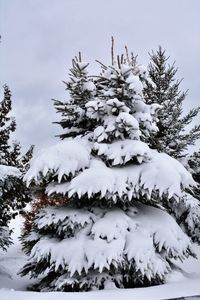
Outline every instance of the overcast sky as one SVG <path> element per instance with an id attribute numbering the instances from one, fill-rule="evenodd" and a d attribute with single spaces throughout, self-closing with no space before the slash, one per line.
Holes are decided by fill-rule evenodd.
<path id="1" fill-rule="evenodd" d="M 184 78 L 182 89 L 189 89 L 189 95 L 185 103 L 185 111 L 200 104 L 200 77 L 199 73 L 200 63 L 200 0 L 69 0 L 0 0 L 0 33 L 2 37 L 0 47 L 0 85 L 9 84 L 13 95 L 13 112 L 16 117 L 18 125 L 16 133 L 16 138 L 21 141 L 24 147 L 30 144 L 36 144 L 40 147 L 55 142 L 54 135 L 60 132 L 60 127 L 51 124 L 57 117 L 53 108 L 51 98 L 64 99 L 68 97 L 62 80 L 66 80 L 72 57 L 79 51 L 83 52 L 84 59 L 90 61 L 97 59 L 110 63 L 110 36 L 115 37 L 117 51 L 121 52 L 125 44 L 138 55 L 140 63 L 147 64 L 149 59 L 148 52 L 152 49 L 156 50 L 159 44 L 166 49 L 172 60 L 176 60 L 176 64 L 179 68 L 178 78 Z M 91 66 L 91 70 L 96 69 L 95 62 Z"/>

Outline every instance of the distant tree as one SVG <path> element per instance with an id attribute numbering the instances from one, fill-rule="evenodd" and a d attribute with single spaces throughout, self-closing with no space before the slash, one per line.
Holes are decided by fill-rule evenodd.
<path id="1" fill-rule="evenodd" d="M 186 168 L 190 171 L 193 176 L 193 177 L 197 184 L 196 188 L 193 191 L 195 196 L 200 200 L 200 150 L 199 150 L 197 151 L 196 151 L 192 154 L 187 156 L 186 159 Z"/>
<path id="2" fill-rule="evenodd" d="M 187 125 L 189 125 L 199 113 L 200 107 L 195 108 L 189 111 L 184 117 L 183 112 L 183 105 L 187 95 L 187 91 L 183 93 L 180 89 L 180 85 L 181 81 L 176 80 L 177 69 L 174 63 L 172 65 L 168 64 L 169 57 L 166 56 L 166 51 L 160 47 L 159 47 L 157 51 L 150 54 L 150 63 L 148 69 L 148 73 L 149 81 L 146 80 L 146 84 L 144 87 L 144 96 L 148 104 L 158 103 L 162 106 L 158 113 L 158 121 L 157 125 L 159 129 L 155 134 L 150 136 L 148 142 L 151 147 L 158 150 L 160 152 L 164 152 L 180 160 L 193 176 L 194 180 L 197 182 L 197 186 L 190 191 L 191 195 L 187 194 L 183 195 L 182 201 L 175 202 L 173 201 L 167 201 L 166 206 L 171 214 L 174 215 L 177 221 L 192 239 L 196 242 L 200 243 L 200 226 L 200 201 L 195 198 L 200 198 L 199 186 L 200 180 L 200 173 L 199 169 L 200 163 L 199 154 L 197 151 L 192 155 L 188 156 L 188 147 L 195 144 L 195 143 L 200 136 L 200 124 L 192 127 L 192 129 L 188 130 Z"/>
<path id="3" fill-rule="evenodd" d="M 4 97 L 3 101 L 0 102 L 0 164 L 16 165 L 16 159 L 19 155 L 19 150 L 20 146 L 17 144 L 13 144 L 13 148 L 9 145 L 10 135 L 15 131 L 16 127 L 16 123 L 15 119 L 9 116 L 9 114 L 12 109 L 11 94 L 10 90 L 6 84 L 4 87 Z"/>
<path id="4" fill-rule="evenodd" d="M 199 185 L 200 183 L 200 150 L 196 151 L 192 154 L 193 155 L 188 156 L 188 164 L 191 169 L 190 170 L 195 180 Z"/>
<path id="5" fill-rule="evenodd" d="M 155 135 L 151 137 L 149 142 L 151 147 L 161 152 L 164 152 L 174 157 L 179 159 L 187 154 L 188 145 L 194 145 L 196 140 L 200 137 L 200 124 L 195 126 L 190 130 L 187 129 L 187 125 L 189 125 L 199 113 L 200 107 L 195 108 L 189 111 L 190 112 L 183 117 L 183 105 L 187 95 L 187 91 L 185 92 L 180 91 L 180 81 L 175 78 L 177 71 L 174 62 L 172 65 L 168 64 L 169 57 L 166 56 L 166 51 L 159 47 L 157 51 L 150 54 L 150 63 L 148 69 L 148 74 L 151 80 L 146 82 L 146 86 L 144 89 L 144 96 L 148 104 L 157 103 L 163 106 L 159 111 L 158 115 L 159 121 L 157 124 L 159 130 Z"/>
<path id="6" fill-rule="evenodd" d="M 12 110 L 12 107 L 11 92 L 8 86 L 4 84 L 4 97 L 2 101 L 0 103 L 0 164 L 13 166 L 16 167 L 20 168 L 22 172 L 25 172 L 27 168 L 27 165 L 31 158 L 33 153 L 34 146 L 31 146 L 28 150 L 23 156 L 21 153 L 21 147 L 20 143 L 16 141 L 12 143 L 11 142 L 11 135 L 16 129 L 16 122 L 15 118 L 11 117 L 10 114 Z"/>
<path id="7" fill-rule="evenodd" d="M 21 155 L 21 147 L 18 142 L 10 143 L 11 134 L 16 130 L 16 122 L 14 118 L 10 117 L 10 113 L 12 109 L 11 92 L 6 84 L 4 87 L 4 97 L 0 104 L 0 247 L 5 251 L 11 242 L 9 224 L 10 220 L 16 216 L 25 206 L 28 201 L 30 201 L 30 195 L 29 191 L 25 186 L 23 182 L 23 175 L 27 170 L 28 164 L 33 152 L 33 147 L 30 148 L 25 155 Z"/>

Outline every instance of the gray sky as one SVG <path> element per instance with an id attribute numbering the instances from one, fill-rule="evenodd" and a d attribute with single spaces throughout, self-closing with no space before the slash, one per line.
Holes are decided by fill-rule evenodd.
<path id="1" fill-rule="evenodd" d="M 182 89 L 189 89 L 189 95 L 185 103 L 185 113 L 188 109 L 200 104 L 200 78 L 199 74 L 200 60 L 200 0 L 65 0 L 0 0 L 0 32 L 2 36 L 2 41 L 0 45 L 0 85 L 9 84 L 13 95 L 13 112 L 17 119 L 18 127 L 16 133 L 16 138 L 21 141 L 24 148 L 29 144 L 36 144 L 40 147 L 55 142 L 54 135 L 60 132 L 60 127 L 50 124 L 57 118 L 50 98 L 65 99 L 67 95 L 62 80 L 67 80 L 68 70 L 71 64 L 71 59 L 78 51 L 82 52 L 85 60 L 92 61 L 96 59 L 110 63 L 110 38 L 112 34 L 115 38 L 117 51 L 122 51 L 125 44 L 139 56 L 139 62 L 146 64 L 149 58 L 147 53 L 152 49 L 157 49 L 158 45 L 166 48 L 167 52 L 179 67 L 178 78 L 184 78 Z M 91 66 L 91 70 L 97 69 L 94 62 Z"/>

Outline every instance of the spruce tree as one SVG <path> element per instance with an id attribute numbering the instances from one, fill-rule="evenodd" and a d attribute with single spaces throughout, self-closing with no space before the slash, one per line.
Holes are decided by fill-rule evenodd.
<path id="1" fill-rule="evenodd" d="M 91 77 L 92 89 L 86 85 L 89 98 L 85 99 L 85 90 L 79 88 L 79 79 L 71 85 L 71 78 L 67 87 L 70 97 L 69 102 L 55 102 L 56 106 L 61 105 L 61 125 L 64 130 L 63 141 L 43 150 L 31 161 L 30 168 L 25 176 L 25 180 L 35 193 L 43 193 L 52 200 L 63 198 L 63 204 L 43 208 L 34 215 L 32 226 L 22 237 L 23 249 L 29 256 L 29 261 L 21 270 L 22 275 L 29 275 L 34 278 L 38 278 L 38 283 L 30 288 L 41 291 L 84 291 L 114 287 L 125 288 L 163 283 L 169 273 L 173 270 L 175 258 L 182 260 L 193 254 L 191 239 L 182 230 L 173 218 L 164 210 L 169 200 L 175 204 L 182 201 L 186 189 L 190 189 L 195 183 L 190 173 L 177 161 L 166 154 L 150 149 L 145 141 L 157 131 L 156 122 L 156 115 L 159 105 L 146 103 L 142 92 L 144 81 L 139 71 L 143 69 L 118 56 L 121 61 L 105 67 L 103 74 Z M 81 62 L 82 67 L 89 64 Z M 77 68 L 73 60 L 73 68 Z"/>
<path id="2" fill-rule="evenodd" d="M 28 161 L 32 155 L 32 148 L 29 149 L 25 156 L 21 156 L 21 147 L 19 143 L 15 142 L 11 145 L 10 139 L 11 133 L 15 132 L 16 126 L 16 122 L 14 118 L 10 117 L 10 113 L 12 109 L 11 92 L 6 84 L 4 87 L 4 97 L 0 104 L 0 249 L 6 250 L 11 242 L 10 234 L 13 231 L 9 229 L 9 221 L 13 218 L 24 208 L 26 204 L 30 199 L 30 194 L 28 190 L 25 186 L 23 182 L 23 174 L 26 172 Z"/>
<path id="3" fill-rule="evenodd" d="M 21 144 L 17 141 L 11 142 L 11 135 L 16 129 L 16 120 L 10 114 L 12 110 L 12 105 L 11 92 L 8 86 L 4 84 L 4 97 L 0 104 L 0 164 L 17 167 L 24 173 L 25 173 L 28 167 L 28 163 L 32 157 L 34 146 L 31 146 L 24 155 L 21 152 Z"/>
<path id="4" fill-rule="evenodd" d="M 165 152 L 181 161 L 192 175 L 197 184 L 190 193 L 183 196 L 182 201 L 175 203 L 169 201 L 166 206 L 171 214 L 175 217 L 177 221 L 192 238 L 196 242 L 200 243 L 199 227 L 200 217 L 200 204 L 198 199 L 200 198 L 199 187 L 200 180 L 198 170 L 199 161 L 197 152 L 190 156 L 187 155 L 188 146 L 195 144 L 196 140 L 200 137 L 200 125 L 197 125 L 188 131 L 187 127 L 199 113 L 200 107 L 195 108 L 189 111 L 190 112 L 183 117 L 183 105 L 187 96 L 187 92 L 180 92 L 180 85 L 181 81 L 176 80 L 177 69 L 174 64 L 168 64 L 169 59 L 166 55 L 166 51 L 159 47 L 157 51 L 150 54 L 150 62 L 148 70 L 148 73 L 150 80 L 145 82 L 144 91 L 144 95 L 147 103 L 159 103 L 162 107 L 158 113 L 159 122 L 157 123 L 159 130 L 155 135 L 150 137 L 149 141 L 149 145 L 161 152 Z"/>
<path id="5" fill-rule="evenodd" d="M 15 157 L 15 153 L 18 152 L 18 147 L 14 146 L 12 152 L 9 143 L 11 133 L 15 131 L 16 127 L 16 123 L 15 119 L 9 116 L 9 114 L 12 108 L 11 95 L 10 89 L 9 89 L 7 85 L 5 85 L 4 88 L 4 98 L 0 103 L 0 164 L 4 164 L 11 165 L 15 164 L 16 161 Z M 13 157 L 14 159 L 15 161 L 13 161 Z"/>
<path id="6" fill-rule="evenodd" d="M 11 219 L 15 217 L 18 213 L 22 211 L 28 201 L 30 201 L 30 195 L 27 188 L 24 185 L 22 181 L 22 175 L 20 171 L 15 167 L 8 166 L 4 165 L 0 165 L 0 249 L 6 250 L 7 248 L 12 242 L 10 235 L 11 235 L 12 231 L 9 227 L 9 223 Z"/>
<path id="7" fill-rule="evenodd" d="M 183 105 L 187 95 L 187 91 L 183 93 L 180 89 L 180 85 L 181 81 L 177 80 L 176 77 L 177 69 L 174 64 L 168 64 L 169 59 L 166 55 L 166 51 L 159 47 L 157 51 L 150 54 L 150 63 L 148 69 L 148 74 L 151 81 L 147 81 L 144 90 L 144 96 L 148 104 L 157 103 L 162 105 L 158 115 L 159 119 L 158 126 L 159 130 L 149 141 L 151 147 L 161 152 L 164 152 L 174 157 L 179 159 L 187 154 L 188 145 L 194 145 L 196 140 L 200 137 L 200 125 L 193 126 L 193 128 L 187 131 L 187 125 L 189 125 L 199 113 L 200 107 L 195 108 L 191 110 L 183 117 Z"/>

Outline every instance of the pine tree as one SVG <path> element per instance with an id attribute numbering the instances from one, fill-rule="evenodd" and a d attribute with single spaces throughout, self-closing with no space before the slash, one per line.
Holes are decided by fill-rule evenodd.
<path id="1" fill-rule="evenodd" d="M 12 242 L 10 236 L 12 230 L 9 229 L 9 221 L 13 218 L 24 208 L 26 204 L 30 199 L 30 194 L 28 190 L 25 186 L 22 179 L 23 175 L 26 171 L 28 161 L 32 154 L 32 148 L 29 149 L 27 154 L 24 156 L 21 155 L 21 146 L 17 141 L 10 145 L 10 135 L 15 131 L 16 127 L 16 123 L 15 119 L 9 116 L 12 108 L 11 93 L 7 85 L 4 85 L 4 99 L 0 103 L 0 249 L 6 250 L 10 243 Z"/>
<path id="2" fill-rule="evenodd" d="M 20 171 L 15 167 L 8 166 L 4 165 L 0 165 L 0 249 L 6 250 L 7 248 L 12 242 L 10 235 L 11 235 L 12 231 L 9 227 L 9 223 L 11 219 L 15 217 L 25 206 L 28 201 L 30 201 L 30 197 L 28 189 L 26 189 L 22 181 L 22 175 Z"/>
<path id="3" fill-rule="evenodd" d="M 156 112 L 160 105 L 146 103 L 142 93 L 144 81 L 139 71 L 143 69 L 118 56 L 121 61 L 104 67 L 104 72 L 91 80 L 95 93 L 91 93 L 90 84 L 88 91 L 90 95 L 86 100 L 82 89 L 77 89 L 77 93 L 72 94 L 71 78 L 67 86 L 70 96 L 70 102 L 60 111 L 63 119 L 60 124 L 65 131 L 61 138 L 66 138 L 55 145 L 41 151 L 32 161 L 25 179 L 36 195 L 38 191 L 43 191 L 51 200 L 63 198 L 63 204 L 43 208 L 34 215 L 32 226 L 22 237 L 24 251 L 29 255 L 29 262 L 21 269 L 21 275 L 30 275 L 35 278 L 42 277 L 31 289 L 42 291 L 86 291 L 94 289 L 103 289 L 116 286 L 121 288 L 150 285 L 165 282 L 165 277 L 174 269 L 174 259 L 182 260 L 190 255 L 194 255 L 190 238 L 182 230 L 173 218 L 166 211 L 169 202 L 174 203 L 181 202 L 186 189 L 190 189 L 195 183 L 190 173 L 177 161 L 166 154 L 151 150 L 145 141 L 157 131 L 156 122 Z M 80 124 L 89 124 L 82 128 Z M 76 82 L 73 86 L 76 90 Z"/>
<path id="4" fill-rule="evenodd" d="M 169 155 L 179 159 L 187 154 L 186 151 L 190 145 L 194 145 L 196 140 L 200 137 L 200 125 L 194 126 L 191 130 L 187 130 L 187 125 L 189 125 L 199 113 L 200 107 L 195 108 L 189 111 L 187 115 L 183 116 L 183 104 L 188 92 L 180 92 L 180 85 L 181 81 L 176 80 L 177 69 L 174 64 L 168 64 L 169 57 L 166 56 L 166 52 L 160 46 L 157 51 L 150 54 L 150 62 L 148 70 L 148 74 L 151 80 L 146 82 L 146 86 L 144 89 L 144 96 L 148 104 L 157 103 L 163 106 L 158 113 L 159 120 L 158 124 L 159 131 L 150 140 L 150 146 L 158 151 L 167 153 Z"/>
<path id="5" fill-rule="evenodd" d="M 9 141 L 11 133 L 15 131 L 16 127 L 16 123 L 15 119 L 11 118 L 9 114 L 12 108 L 11 95 L 10 89 L 9 89 L 7 85 L 5 85 L 4 88 L 4 98 L 2 102 L 0 104 L 0 164 L 4 164 L 11 165 L 17 161 L 13 161 L 13 157 L 15 157 L 15 153 L 19 150 L 18 149 L 15 145 L 13 148 L 13 152 L 10 151 L 11 147 L 9 144 Z"/>
<path id="6" fill-rule="evenodd" d="M 32 156 L 34 147 L 32 145 L 23 156 L 21 150 L 21 146 L 18 141 L 10 142 L 11 138 L 11 134 L 16 131 L 16 122 L 15 118 L 11 117 L 10 114 L 12 110 L 11 92 L 8 86 L 4 84 L 4 97 L 0 104 L 0 164 L 4 165 L 18 167 L 24 174 L 28 167 L 27 165 L 30 160 Z"/>
<path id="7" fill-rule="evenodd" d="M 155 135 L 150 137 L 149 141 L 151 147 L 156 149 L 161 152 L 164 152 L 182 161 L 186 161 L 185 166 L 192 175 L 197 184 L 189 194 L 184 194 L 182 200 L 176 203 L 169 201 L 166 203 L 166 207 L 170 213 L 175 217 L 178 223 L 193 240 L 194 241 L 200 243 L 200 237 L 199 233 L 200 229 L 199 225 L 200 221 L 200 201 L 195 198 L 200 198 L 199 190 L 199 186 L 200 181 L 198 171 L 199 162 L 197 153 L 195 153 L 191 156 L 187 157 L 188 146 L 193 145 L 200 136 L 200 125 L 194 126 L 189 132 L 187 129 L 187 125 L 189 125 L 199 113 L 200 107 L 190 110 L 186 116 L 183 116 L 183 104 L 188 92 L 180 92 L 180 83 L 182 82 L 175 79 L 177 69 L 174 64 L 170 65 L 168 63 L 169 57 L 166 56 L 165 50 L 159 47 L 158 52 L 150 54 L 151 61 L 149 65 L 148 74 L 151 80 L 146 82 L 146 85 L 144 89 L 144 95 L 147 103 L 158 103 L 162 106 L 158 114 L 159 122 L 157 123 L 159 130 Z"/>

